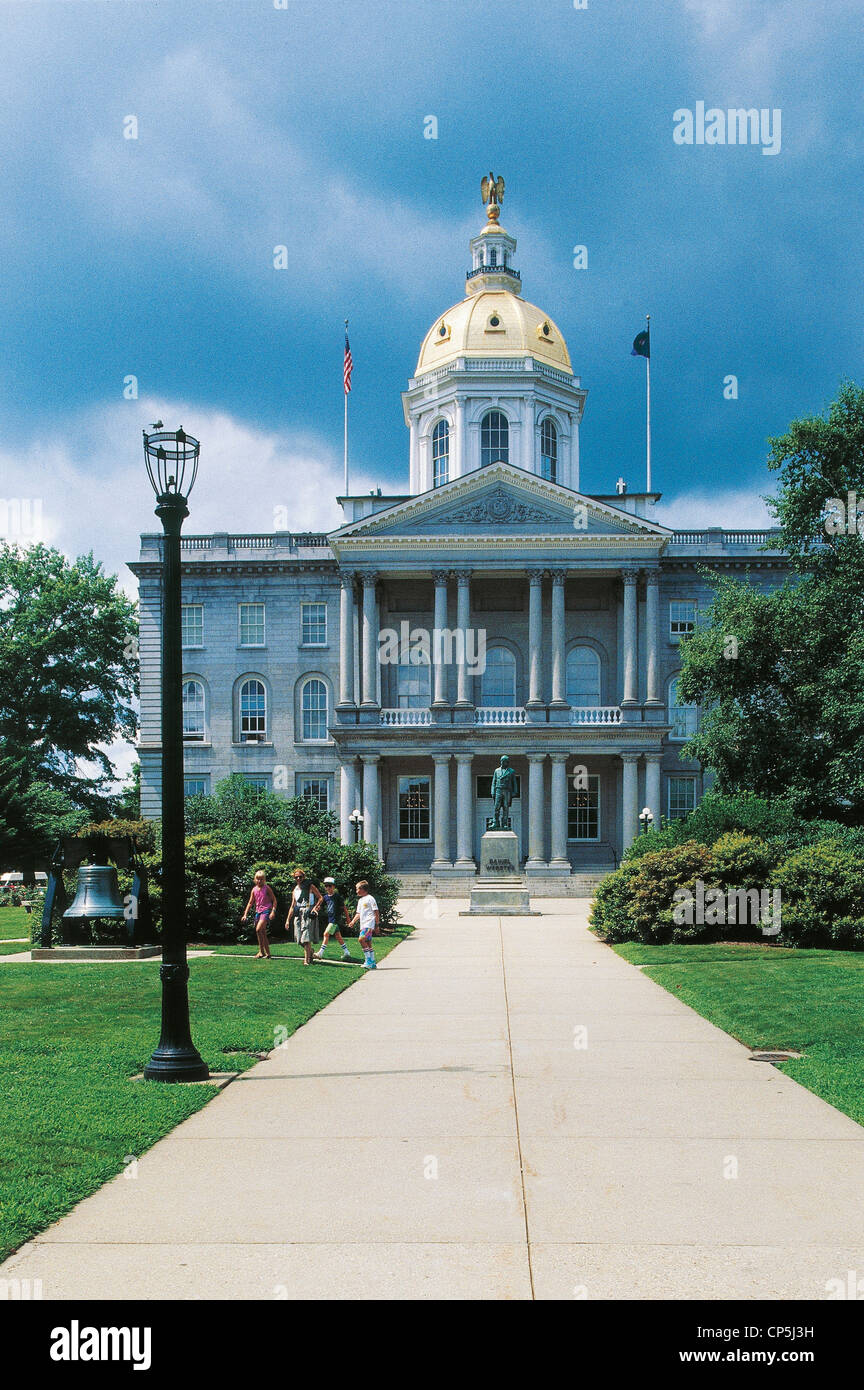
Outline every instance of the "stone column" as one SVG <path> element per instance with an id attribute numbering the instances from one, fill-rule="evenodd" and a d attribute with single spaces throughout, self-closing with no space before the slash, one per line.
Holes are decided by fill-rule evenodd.
<path id="1" fill-rule="evenodd" d="M 542 669 L 542 569 L 528 570 L 529 580 L 529 685 L 528 707 L 537 707 L 542 705 L 541 683 Z"/>
<path id="2" fill-rule="evenodd" d="M 659 690 L 659 572 L 651 569 L 646 576 L 646 704 L 657 706 L 662 706 Z"/>
<path id="3" fill-rule="evenodd" d="M 638 695 L 637 600 L 637 590 L 638 572 L 633 569 L 623 571 L 623 690 L 622 707 L 632 707 L 638 704 Z"/>
<path id="4" fill-rule="evenodd" d="M 363 708 L 374 709 L 378 708 L 377 695 L 378 669 L 378 622 L 376 592 L 377 572 L 371 571 L 362 574 L 363 594 L 362 629 L 363 637 L 362 702 Z"/>
<path id="5" fill-rule="evenodd" d="M 354 674 L 354 574 L 350 571 L 343 571 L 340 576 L 341 588 L 340 599 L 339 706 L 347 709 L 353 709 L 355 705 Z"/>
<path id="6" fill-rule="evenodd" d="M 445 571 L 437 571 L 433 573 L 434 587 L 434 629 L 442 631 L 448 627 L 448 577 Z M 447 666 L 439 659 L 434 665 L 434 687 L 433 708 L 444 708 L 448 707 L 447 690 Z M 439 655 L 443 656 L 443 644 Z"/>
<path id="7" fill-rule="evenodd" d="M 551 705 L 560 709 L 567 708 L 565 689 L 565 574 L 564 570 L 554 570 L 552 574 L 552 610 L 551 614 L 552 644 L 552 678 Z"/>
<path id="8" fill-rule="evenodd" d="M 630 847 L 638 832 L 638 767 L 639 753 L 620 753 L 622 765 L 622 851 Z"/>
<path id="9" fill-rule="evenodd" d="M 529 771 L 529 831 L 527 868 L 545 866 L 544 853 L 544 813 L 545 809 L 544 786 L 544 769 L 545 753 L 528 753 Z"/>
<path id="10" fill-rule="evenodd" d="M 343 844 L 351 844 L 354 840 L 354 829 L 350 819 L 351 814 L 357 809 L 357 781 L 355 759 L 349 758 L 341 763 L 340 770 L 340 839 Z"/>
<path id="11" fill-rule="evenodd" d="M 661 753 L 649 753 L 645 755 L 646 769 L 646 806 L 652 812 L 654 819 L 652 828 L 659 830 L 662 810 L 661 799 Z"/>
<path id="12" fill-rule="evenodd" d="M 459 570 L 455 571 L 457 582 L 457 630 L 462 634 L 461 639 L 463 645 L 462 658 L 457 667 L 457 708 L 469 709 L 472 705 L 469 693 L 469 676 L 466 655 L 467 633 L 471 624 L 470 609 L 470 570 Z"/>
<path id="13" fill-rule="evenodd" d="M 434 766 L 434 859 L 432 868 L 449 868 L 451 864 L 449 851 L 450 831 L 450 754 L 437 754 L 433 756 Z"/>
<path id="14" fill-rule="evenodd" d="M 376 847 L 379 857 L 381 854 L 380 778 L 379 773 L 380 756 L 375 754 L 362 754 L 361 759 L 363 766 L 363 836 L 366 841 Z"/>
<path id="15" fill-rule="evenodd" d="M 474 808 L 472 790 L 472 767 L 473 755 L 469 753 L 456 753 L 457 773 L 457 857 L 456 866 L 472 873 L 476 868 L 473 852 L 474 835 L 473 830 L 473 816 Z"/>
<path id="16" fill-rule="evenodd" d="M 567 850 L 568 812 L 567 775 L 567 753 L 553 752 L 551 756 L 551 789 L 550 804 L 551 826 L 551 866 L 558 868 L 570 868 Z"/>
<path id="17" fill-rule="evenodd" d="M 464 400 L 457 398 L 455 405 L 455 432 L 454 447 L 451 451 L 451 466 L 449 476 L 450 480 L 460 476 L 469 471 L 466 465 L 468 450 L 466 434 L 465 411 L 465 404 Z"/>

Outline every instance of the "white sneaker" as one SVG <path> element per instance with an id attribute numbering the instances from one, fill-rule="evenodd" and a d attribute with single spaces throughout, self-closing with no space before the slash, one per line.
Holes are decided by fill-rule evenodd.
<path id="1" fill-rule="evenodd" d="M 313 958 L 319 960 L 323 959 L 323 948 L 313 954 Z"/>

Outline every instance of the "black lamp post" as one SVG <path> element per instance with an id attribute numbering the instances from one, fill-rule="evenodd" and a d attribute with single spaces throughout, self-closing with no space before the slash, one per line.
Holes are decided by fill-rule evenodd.
<path id="1" fill-rule="evenodd" d="M 639 815 L 640 833 L 644 834 L 649 832 L 653 826 L 654 817 L 649 807 L 645 807 Z"/>
<path id="2" fill-rule="evenodd" d="M 181 528 L 188 514 L 187 501 L 197 474 L 200 442 L 179 430 L 144 433 L 144 452 L 148 475 L 157 497 L 156 513 L 163 525 L 161 685 L 162 779 L 162 962 L 159 973 L 163 992 L 160 1040 L 144 1071 L 144 1078 L 168 1082 L 207 1080 L 210 1072 L 192 1042 L 189 1014 L 186 936 L 185 830 L 183 770 L 181 595 Z"/>
<path id="3" fill-rule="evenodd" d="M 363 824 L 363 817 L 360 811 L 356 809 L 349 817 L 349 820 L 353 826 L 354 830 L 354 844 L 359 843 L 361 834 L 361 828 Z"/>

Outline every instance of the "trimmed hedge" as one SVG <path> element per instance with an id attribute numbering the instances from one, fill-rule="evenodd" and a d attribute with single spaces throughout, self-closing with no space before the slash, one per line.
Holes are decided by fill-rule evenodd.
<path id="1" fill-rule="evenodd" d="M 779 889 L 781 932 L 770 940 L 784 946 L 864 949 L 864 829 L 823 821 L 801 822 L 784 805 L 750 796 L 724 797 L 712 792 L 689 817 L 638 837 L 617 870 L 600 885 L 591 913 L 591 925 L 608 941 L 678 942 L 724 938 L 762 939 L 760 922 L 725 922 L 730 900 L 725 895 L 723 914 L 715 924 L 708 910 L 711 893 L 759 892 L 766 907 Z M 700 882 L 704 889 L 708 922 L 701 924 L 675 921 L 676 889 L 694 890 Z"/>

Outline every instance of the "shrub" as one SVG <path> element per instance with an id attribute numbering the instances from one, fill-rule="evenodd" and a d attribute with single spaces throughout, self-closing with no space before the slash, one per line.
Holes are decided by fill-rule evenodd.
<path id="1" fill-rule="evenodd" d="M 854 947 L 858 941 L 857 933 L 864 915 L 864 879 L 861 854 L 848 850 L 839 841 L 829 840 L 805 846 L 789 855 L 772 873 L 771 883 L 781 891 L 781 939 L 784 943 L 811 946 L 833 942 Z"/>
<path id="2" fill-rule="evenodd" d="M 764 840 L 740 831 L 729 831 L 717 839 L 712 847 L 716 867 L 717 881 L 723 888 L 756 888 L 761 889 L 767 885 L 771 873 L 781 858 L 781 842 L 774 840 Z"/>
<path id="3" fill-rule="evenodd" d="M 716 879 L 715 862 L 710 849 L 695 842 L 685 843 L 645 854 L 627 863 L 605 879 L 597 895 L 591 921 L 608 941 L 621 941 L 631 939 L 654 943 L 703 939 L 708 935 L 716 932 L 716 928 L 696 923 L 676 923 L 673 916 L 676 889 L 684 888 L 694 891 L 700 881 L 709 887 Z"/>

